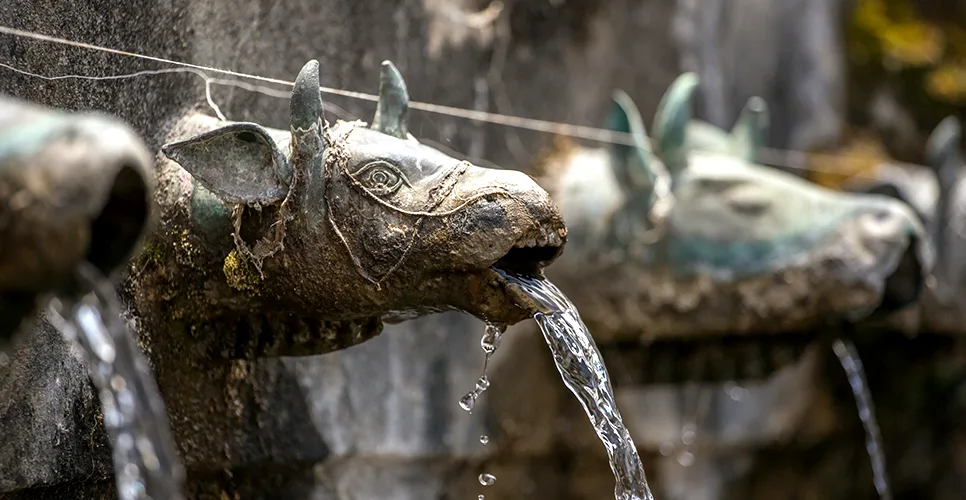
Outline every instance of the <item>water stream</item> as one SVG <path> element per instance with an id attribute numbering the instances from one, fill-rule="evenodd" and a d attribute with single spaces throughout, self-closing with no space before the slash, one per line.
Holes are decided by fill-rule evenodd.
<path id="1" fill-rule="evenodd" d="M 857 350 L 851 341 L 843 339 L 838 339 L 833 342 L 833 349 L 847 375 L 849 383 L 855 398 L 859 416 L 866 434 L 866 447 L 872 467 L 874 485 L 879 495 L 882 500 L 891 500 L 892 496 L 889 486 L 881 435 L 876 419 L 872 399 Z"/>
<path id="2" fill-rule="evenodd" d="M 525 309 L 537 311 L 534 316 L 552 353 L 554 361 L 566 386 L 578 399 L 606 450 L 615 479 L 615 500 L 653 500 L 638 452 L 629 432 L 623 423 L 616 404 L 611 382 L 600 353 L 587 328 L 582 321 L 575 307 L 559 289 L 545 279 L 520 275 L 497 269 L 500 273 L 519 294 L 517 300 Z"/>
<path id="3" fill-rule="evenodd" d="M 86 295 L 77 301 L 59 297 L 51 301 L 48 318 L 68 341 L 79 346 L 100 399 L 104 425 L 111 441 L 118 498 L 122 500 L 179 500 L 183 498 L 184 470 L 177 453 L 163 403 L 148 364 L 123 320 L 119 301 L 112 284 L 93 265 L 86 263 L 76 271 L 76 281 Z"/>

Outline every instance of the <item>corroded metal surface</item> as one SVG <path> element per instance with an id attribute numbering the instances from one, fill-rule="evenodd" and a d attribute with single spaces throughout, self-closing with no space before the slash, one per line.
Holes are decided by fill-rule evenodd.
<path id="1" fill-rule="evenodd" d="M 913 207 L 926 226 L 928 243 L 933 247 L 936 255 L 935 269 L 920 301 L 912 308 L 885 320 L 897 328 L 912 332 L 922 331 L 952 334 L 966 334 L 966 303 L 963 299 L 963 292 L 966 288 L 966 194 L 964 187 L 966 163 L 963 158 L 961 125 L 955 117 L 948 117 L 937 125 L 928 138 L 924 165 L 904 164 L 884 164 L 879 166 L 873 178 L 855 178 L 844 187 L 849 191 L 881 193 L 903 201 Z"/>
<path id="2" fill-rule="evenodd" d="M 502 281 L 490 266 L 539 270 L 558 256 L 567 237 L 563 221 L 550 196 L 526 175 L 515 171 L 480 168 L 427 147 L 405 132 L 408 97 L 402 78 L 389 62 L 384 63 L 379 106 L 372 128 L 361 122 L 326 123 L 318 83 L 318 62 L 312 61 L 300 72 L 291 102 L 291 132 L 265 128 L 253 123 L 224 123 L 204 115 L 188 114 L 175 125 L 162 152 L 173 161 L 162 161 L 158 172 L 162 227 L 150 241 L 143 274 L 135 279 L 134 289 L 144 308 L 158 309 L 154 298 L 175 287 L 180 291 L 160 299 L 165 309 L 189 323 L 220 321 L 261 311 L 312 322 L 321 320 L 351 323 L 401 320 L 425 313 L 451 309 L 462 310 L 491 321 L 512 324 L 529 316 L 507 298 Z M 331 338 L 315 352 L 345 348 L 379 331 L 364 328 L 356 334 Z M 268 337 L 257 341 L 268 346 L 275 342 Z M 167 274 L 176 265 L 180 271 Z"/>
<path id="3" fill-rule="evenodd" d="M 0 340 L 12 334 L 23 319 L 31 315 L 41 294 L 66 287 L 79 263 L 88 259 L 107 275 L 123 268 L 150 224 L 153 213 L 151 199 L 154 177 L 151 173 L 151 157 L 141 139 L 125 124 L 107 115 L 68 113 L 44 108 L 6 97 L 0 97 L 0 254 Z"/>
<path id="4" fill-rule="evenodd" d="M 571 297 L 596 335 L 606 338 L 694 337 L 708 334 L 799 331 L 839 318 L 856 320 L 875 311 L 897 309 L 916 299 L 932 259 L 920 221 L 906 204 L 881 196 L 838 193 L 754 163 L 768 115 L 763 103 L 753 100 L 731 133 L 695 125 L 691 118 L 691 97 L 698 83 L 696 76 L 686 73 L 671 86 L 661 103 L 653 126 L 654 151 L 639 146 L 645 160 L 637 167 L 659 173 L 667 168 L 673 202 L 663 223 L 641 232 L 654 214 L 638 201 L 649 194 L 623 180 L 626 164 L 617 151 L 578 149 L 562 152 L 548 162 L 544 182 L 562 208 L 572 238 L 567 253 L 548 273 Z M 644 136 L 643 126 L 629 132 Z M 910 266 L 912 273 L 896 272 Z"/>

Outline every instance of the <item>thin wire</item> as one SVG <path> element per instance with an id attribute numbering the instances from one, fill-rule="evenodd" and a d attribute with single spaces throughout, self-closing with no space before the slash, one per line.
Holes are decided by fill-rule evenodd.
<path id="1" fill-rule="evenodd" d="M 509 126 L 597 141 L 633 145 L 632 137 L 628 134 L 603 129 L 500 114 L 416 101 L 409 101 L 409 107 L 417 110 Z M 15 36 L 104 52 L 190 68 L 203 71 L 223 74 L 293 87 L 295 82 L 285 80 L 248 74 L 207 66 L 193 64 L 84 43 L 3 26 L 0 26 L 0 33 Z M 379 100 L 378 95 L 321 86 L 320 90 L 325 93 L 375 102 Z"/>
<path id="2" fill-rule="evenodd" d="M 633 136 L 628 133 L 598 128 L 455 107 L 411 100 L 408 105 L 411 109 L 511 127 L 612 144 L 635 145 Z M 294 87 L 294 82 L 280 79 L 249 74 L 207 66 L 188 63 L 65 39 L 4 26 L 0 26 L 0 33 L 25 38 L 120 55 L 193 69 L 206 80 L 206 95 L 208 102 L 222 119 L 222 114 L 211 98 L 210 84 L 228 85 L 274 96 L 282 96 L 280 90 L 259 86 L 254 86 L 237 81 L 209 78 L 201 72 L 217 73 L 275 84 Z M 796 170 L 830 173 L 852 178 L 870 177 L 864 173 L 853 174 L 832 170 L 818 169 L 806 163 L 808 158 L 839 158 L 843 155 L 823 153 L 808 153 L 761 147 L 759 151 L 766 163 Z M 77 75 L 65 75 L 58 77 L 45 77 L 14 68 L 8 65 L 0 63 L 4 67 L 26 74 L 52 80 L 64 78 L 82 78 L 96 80 L 109 80 L 149 74 L 157 74 L 184 71 L 176 69 L 148 70 L 127 75 L 96 77 Z M 320 92 L 374 102 L 378 102 L 378 95 L 367 93 L 320 86 Z"/>
<path id="3" fill-rule="evenodd" d="M 205 82 L 205 92 L 207 102 L 220 120 L 227 121 L 226 117 L 214 101 L 211 92 L 211 84 L 218 82 L 229 82 L 225 80 L 215 80 L 210 78 L 201 71 L 191 68 L 172 68 L 153 70 L 144 70 L 128 74 L 118 75 L 98 76 L 78 75 L 74 74 L 51 76 L 42 75 L 17 68 L 1 62 L 0 66 L 21 74 L 46 80 L 77 79 L 81 79 L 98 81 L 109 80 L 123 79 L 147 75 L 153 75 L 173 73 L 187 73 L 194 74 L 202 78 Z M 238 82 L 238 87 L 245 84 L 242 82 Z"/>

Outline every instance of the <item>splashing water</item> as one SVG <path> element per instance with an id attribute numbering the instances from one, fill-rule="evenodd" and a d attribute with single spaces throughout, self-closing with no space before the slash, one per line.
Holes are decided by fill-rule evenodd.
<path id="1" fill-rule="evenodd" d="M 862 364 L 854 344 L 848 340 L 838 339 L 833 342 L 833 349 L 847 375 L 853 393 L 855 398 L 859 416 L 866 433 L 866 447 L 872 467 L 874 485 L 881 499 L 886 500 L 892 500 L 892 495 L 889 486 L 881 435 L 875 416 L 872 398 L 866 381 Z"/>
<path id="2" fill-rule="evenodd" d="M 100 399 L 104 425 L 111 440 L 118 497 L 122 500 L 182 500 L 184 470 L 176 451 L 163 403 L 148 365 L 121 317 L 121 308 L 112 284 L 92 265 L 86 262 L 78 268 L 75 277 L 82 290 L 91 292 L 78 301 L 61 297 L 51 300 L 48 318 L 69 342 L 79 345 Z"/>
<path id="3" fill-rule="evenodd" d="M 553 355 L 554 361 L 565 384 L 578 399 L 606 450 L 615 479 L 615 500 L 653 500 L 638 452 L 628 430 L 624 425 L 616 404 L 609 376 L 596 345 L 573 305 L 565 295 L 546 279 L 518 275 L 497 269 L 510 285 L 522 294 L 518 299 L 524 307 L 537 311 L 534 316 Z"/>

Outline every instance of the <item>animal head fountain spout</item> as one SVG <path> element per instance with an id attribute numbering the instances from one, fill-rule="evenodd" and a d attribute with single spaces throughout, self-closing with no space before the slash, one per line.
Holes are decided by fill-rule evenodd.
<path id="1" fill-rule="evenodd" d="M 571 233 L 570 250 L 548 273 L 580 309 L 585 321 L 601 335 L 662 337 L 807 328 L 833 317 L 856 318 L 901 307 L 917 299 L 931 255 L 922 240 L 923 227 L 908 205 L 882 195 L 837 193 L 756 163 L 767 129 L 768 109 L 760 98 L 751 99 L 730 133 L 692 120 L 691 98 L 699 83 L 696 75 L 688 73 L 676 79 L 660 103 L 653 126 L 653 154 L 641 126 L 636 126 L 640 153 L 649 159 L 638 163 L 653 173 L 642 178 L 670 178 L 670 203 L 659 237 L 639 247 L 625 228 L 644 227 L 655 215 L 654 207 L 627 191 L 626 162 L 601 150 L 578 149 L 548 168 L 545 183 L 563 210 Z"/>
<path id="2" fill-rule="evenodd" d="M 927 322 L 937 318 L 937 331 L 961 331 L 961 315 L 953 310 L 964 310 L 960 305 L 959 292 L 966 281 L 966 255 L 963 251 L 963 236 L 966 232 L 963 214 L 966 206 L 966 193 L 963 189 L 963 180 L 966 176 L 966 166 L 961 151 L 961 125 L 956 117 L 950 116 L 941 121 L 930 135 L 926 145 L 924 165 L 889 163 L 878 165 L 872 175 L 854 178 L 843 187 L 852 192 L 883 194 L 902 201 L 912 206 L 927 228 L 928 242 L 934 250 L 936 263 L 928 307 L 942 307 L 945 311 L 928 314 Z"/>
<path id="3" fill-rule="evenodd" d="M 93 263 L 104 275 L 110 275 L 121 268 L 137 247 L 153 216 L 152 195 L 154 179 L 149 170 L 152 159 L 144 145 L 131 128 L 105 115 L 56 112 L 9 98 L 0 98 L 0 242 L 0 334 L 0 340 L 11 335 L 36 309 L 38 299 L 49 292 L 66 292 L 74 272 L 82 261 Z"/>
<path id="4" fill-rule="evenodd" d="M 750 99 L 733 129 L 727 149 L 720 151 L 696 149 L 688 125 L 692 122 L 691 99 L 698 81 L 686 73 L 672 85 L 659 106 L 655 127 L 659 155 L 681 160 L 667 163 L 678 182 L 674 191 L 681 204 L 671 224 L 681 236 L 671 243 L 671 254 L 692 270 L 709 270 L 733 281 L 756 275 L 773 275 L 796 267 L 820 272 L 819 280 L 834 290 L 834 282 L 865 297 L 866 304 L 850 304 L 838 312 L 852 318 L 860 318 L 872 311 L 884 313 L 904 307 L 917 299 L 924 283 L 923 267 L 931 264 L 931 252 L 923 242 L 924 229 L 909 206 L 879 195 L 841 195 L 755 163 L 767 132 L 767 108 L 756 98 Z"/>
<path id="5" fill-rule="evenodd" d="M 290 103 L 290 131 L 271 129 L 252 123 L 225 123 L 200 115 L 187 116 L 178 127 L 175 141 L 164 146 L 162 152 L 190 174 L 184 192 L 193 226 L 204 229 L 212 213 L 231 214 L 233 243 L 222 255 L 226 281 L 254 301 L 284 307 L 296 314 L 336 320 L 377 315 L 390 322 L 429 312 L 458 308 L 493 322 L 514 323 L 528 316 L 507 297 L 503 280 L 492 266 L 537 273 L 560 254 L 567 236 L 563 220 L 548 194 L 528 176 L 516 171 L 482 168 L 423 145 L 407 131 L 408 91 L 399 71 L 388 61 L 382 63 L 378 106 L 371 126 L 360 121 L 328 123 L 324 118 L 319 83 L 319 63 L 313 60 L 304 66 L 297 79 Z"/>

